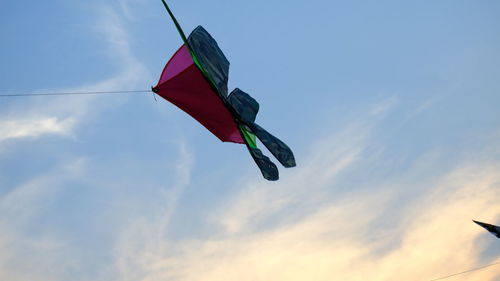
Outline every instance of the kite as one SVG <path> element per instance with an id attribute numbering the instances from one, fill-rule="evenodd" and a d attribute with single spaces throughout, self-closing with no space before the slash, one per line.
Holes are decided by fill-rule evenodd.
<path id="1" fill-rule="evenodd" d="M 176 52 L 168 62 L 162 72 L 158 84 L 152 88 L 153 92 L 180 108 L 196 120 L 223 142 L 231 142 L 245 145 L 256 163 L 265 179 L 273 181 L 279 179 L 279 174 L 276 166 L 256 145 L 257 137 L 283 166 L 287 168 L 296 166 L 293 153 L 286 144 L 254 122 L 259 109 L 259 103 L 245 92 L 237 88 L 228 94 L 228 84 L 229 62 L 212 36 L 201 26 L 194 29 L 190 35 L 186 37 L 178 22 L 164 0 L 162 0 L 184 43 Z"/>
<path id="2" fill-rule="evenodd" d="M 474 222 L 482 227 L 488 231 L 492 234 L 499 238 L 500 238 L 500 227 L 493 225 L 477 221 L 473 220 L 473 222 Z"/>

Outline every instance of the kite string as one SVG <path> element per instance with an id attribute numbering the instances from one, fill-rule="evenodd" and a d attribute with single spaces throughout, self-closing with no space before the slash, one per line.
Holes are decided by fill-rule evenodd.
<path id="1" fill-rule="evenodd" d="M 73 95 L 87 95 L 108 94 L 129 93 L 148 93 L 152 91 L 150 90 L 122 90 L 118 91 L 104 91 L 82 92 L 51 92 L 41 93 L 19 94 L 0 94 L 0 97 L 19 97 L 38 96 L 52 96 Z"/>
<path id="2" fill-rule="evenodd" d="M 471 269 L 461 272 L 457 273 L 442 277 L 436 279 L 428 280 L 430 281 L 434 281 L 446 279 L 451 277 L 467 273 L 483 269 L 489 267 L 493 266 L 498 265 L 500 264 L 500 260 L 499 262 L 497 262 L 483 266 L 477 268 Z"/>

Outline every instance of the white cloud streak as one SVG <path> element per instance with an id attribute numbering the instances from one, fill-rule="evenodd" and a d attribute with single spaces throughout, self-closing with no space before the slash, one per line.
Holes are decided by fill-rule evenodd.
<path id="1" fill-rule="evenodd" d="M 36 137 L 40 138 L 46 135 L 74 136 L 74 131 L 80 124 L 85 122 L 97 111 L 111 103 L 109 99 L 99 98 L 95 96 L 88 96 L 75 98 L 65 97 L 53 97 L 49 99 L 33 98 L 18 104 L 13 104 L 9 112 L 4 113 L 4 118 L 0 119 L 0 141 L 15 138 L 19 139 Z M 96 33 L 102 35 L 108 47 L 108 55 L 119 68 L 119 72 L 110 78 L 101 81 L 64 89 L 50 89 L 40 90 L 40 92 L 76 92 L 122 90 L 124 84 L 128 87 L 134 87 L 146 85 L 151 76 L 145 67 L 134 55 L 130 45 L 130 39 L 124 20 L 124 16 L 115 9 L 99 4 L 101 8 L 97 10 L 100 16 L 98 23 L 94 28 Z M 115 99 L 112 104 L 117 104 Z M 121 4 L 125 7 L 126 3 Z"/>
<path id="2" fill-rule="evenodd" d="M 176 162 L 176 168 L 175 175 L 176 181 L 173 186 L 168 189 L 161 189 L 164 200 L 164 203 L 157 209 L 158 213 L 150 217 L 143 216 L 132 219 L 126 226 L 116 246 L 116 266 L 120 276 L 119 280 L 138 280 L 150 271 L 153 264 L 162 257 L 163 253 L 168 251 L 173 247 L 165 240 L 171 219 L 184 189 L 189 185 L 191 177 L 191 172 L 193 164 L 193 156 L 184 142 L 179 142 L 179 158 Z"/>
<path id="3" fill-rule="evenodd" d="M 0 142 L 8 139 L 23 138 L 30 137 L 35 138 L 46 134 L 63 135 L 68 135 L 74 124 L 73 118 L 68 118 L 61 120 L 54 117 L 47 117 L 45 118 L 37 118 L 34 120 L 12 120 L 0 121 Z"/>
<path id="4" fill-rule="evenodd" d="M 51 208 L 54 199 L 66 188 L 72 186 L 71 181 L 81 181 L 83 177 L 81 171 L 85 165 L 85 161 L 78 159 L 65 159 L 48 172 L 36 175 L 25 175 L 24 183 L 13 186 L 2 186 L 0 197 L 0 280 L 76 280 L 83 279 L 72 274 L 84 264 L 70 249 L 76 245 L 69 245 L 64 236 L 58 233 L 57 227 L 48 229 L 44 228 L 44 232 L 32 229 L 44 212 Z M 17 148 L 12 140 L 38 139 L 52 135 L 77 138 L 77 128 L 87 122 L 99 111 L 111 104 L 109 99 L 93 96 L 82 96 L 77 98 L 59 97 L 42 98 L 36 97 L 26 99 L 21 103 L 12 103 L 5 109 L 0 120 L 0 145 L 9 145 L 9 151 L 15 151 Z M 110 78 L 95 82 L 88 82 L 83 85 L 62 89 L 42 89 L 38 92 L 73 92 L 121 90 L 123 86 L 132 87 L 143 84 L 150 76 L 143 64 L 139 62 L 133 53 L 123 16 L 113 9 L 96 9 L 102 15 L 98 26 L 106 28 L 95 30 L 102 34 L 109 49 L 109 55 L 113 62 L 119 66 L 119 71 Z"/>
<path id="5" fill-rule="evenodd" d="M 158 253 L 157 248 L 137 248 L 134 263 L 141 265 L 141 274 L 127 275 L 126 280 L 154 281 L 159 280 L 246 280 L 250 281 L 269 280 L 368 280 L 379 281 L 396 280 L 425 281 L 481 265 L 481 253 L 488 245 L 477 242 L 477 238 L 488 234 L 470 222 L 477 215 L 494 221 L 499 215 L 497 200 L 500 194 L 500 164 L 494 157 L 464 158 L 454 169 L 444 172 L 434 181 L 423 180 L 420 185 L 417 181 L 412 188 L 430 190 L 422 196 L 416 196 L 403 207 L 392 208 L 406 193 L 404 183 L 420 177 L 420 171 L 410 172 L 399 178 L 390 179 L 369 188 L 362 186 L 356 191 L 340 192 L 338 178 L 356 163 L 366 161 L 363 157 L 374 124 L 360 121 L 313 147 L 320 152 L 304 160 L 294 175 L 277 183 L 254 183 L 242 188 L 241 192 L 228 197 L 224 205 L 207 217 L 207 223 L 223 226 L 221 230 L 204 239 L 186 239 Z M 475 272 L 454 280 L 475 280 L 494 281 L 500 278 L 498 270 L 492 269 Z M 432 158 L 424 157 L 414 166 L 433 165 Z M 126 243 L 131 243 L 132 236 L 127 236 Z M 397 210 L 397 215 L 391 214 L 392 210 Z M 380 158 L 372 164 L 385 160 Z M 371 114 L 380 114 L 379 109 Z"/>
<path id="6" fill-rule="evenodd" d="M 49 234 L 39 230 L 34 232 L 26 231 L 29 225 L 34 223 L 37 219 L 41 217 L 58 195 L 59 191 L 67 187 L 70 180 L 80 177 L 85 165 L 85 160 L 79 159 L 73 162 L 67 163 L 17 186 L 0 198 L 0 280 L 19 280 L 62 279 L 78 263 L 73 259 L 64 255 L 64 248 L 68 246 L 63 238 L 57 235 Z"/>

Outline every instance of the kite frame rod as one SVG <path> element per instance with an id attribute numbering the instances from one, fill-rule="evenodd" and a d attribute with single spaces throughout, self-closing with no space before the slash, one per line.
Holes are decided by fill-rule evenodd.
<path id="1" fill-rule="evenodd" d="M 193 60 L 203 74 L 209 81 L 209 82 L 213 84 L 213 83 L 210 78 L 211 77 L 207 77 L 206 72 L 202 66 L 199 62 L 193 50 L 193 49 L 189 43 L 187 38 L 179 23 L 171 10 L 165 0 L 161 0 L 165 8 L 170 16 L 176 27 L 176 28 L 189 52 L 190 53 Z"/>
<path id="2" fill-rule="evenodd" d="M 173 13 L 169 7 L 165 0 L 162 0 L 162 2 L 164 6 L 174 23 L 180 35 L 186 46 L 190 49 L 191 49 L 188 43 L 187 38 L 181 27 L 179 23 L 175 17 Z"/>

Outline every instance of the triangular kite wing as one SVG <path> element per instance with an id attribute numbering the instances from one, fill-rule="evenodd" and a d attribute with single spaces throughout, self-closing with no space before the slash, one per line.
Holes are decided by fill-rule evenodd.
<path id="1" fill-rule="evenodd" d="M 163 71 L 158 84 L 153 89 L 159 95 L 177 106 L 194 118 L 222 141 L 227 142 L 244 143 L 236 123 L 227 107 L 203 76 L 194 62 L 187 48 L 184 44 L 175 54 L 167 64 Z"/>

